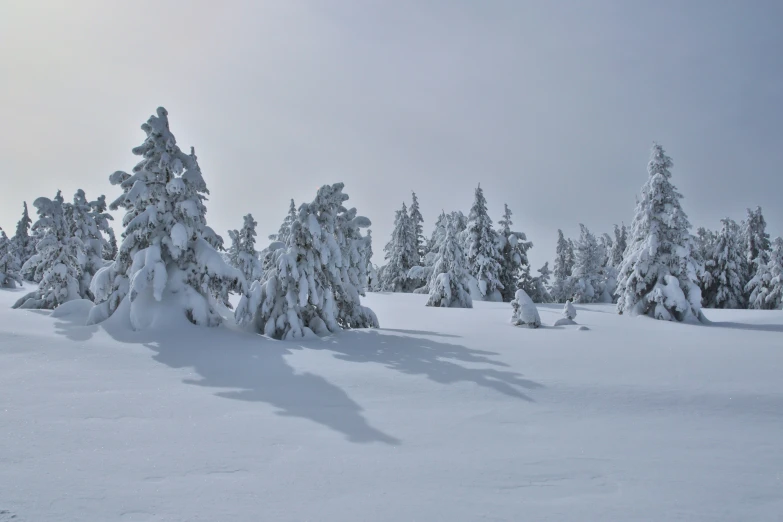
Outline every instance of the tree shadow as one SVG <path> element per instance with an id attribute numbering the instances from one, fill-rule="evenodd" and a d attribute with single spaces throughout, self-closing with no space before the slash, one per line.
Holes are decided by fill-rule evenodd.
<path id="1" fill-rule="evenodd" d="M 355 330 L 343 332 L 338 336 L 326 339 L 320 342 L 309 342 L 301 345 L 306 348 L 321 349 L 334 352 L 336 358 L 347 361 L 362 363 L 372 362 L 381 364 L 388 368 L 410 375 L 422 375 L 439 384 L 453 384 L 459 382 L 471 382 L 479 386 L 489 388 L 505 395 L 533 402 L 532 398 L 523 391 L 542 388 L 542 384 L 523 378 L 522 374 L 508 370 L 501 370 L 496 367 L 509 367 L 505 363 L 485 357 L 496 353 L 473 349 L 460 345 L 446 343 L 424 338 L 401 335 L 387 334 L 388 330 Z M 461 363 L 481 364 L 493 366 L 495 368 L 475 368 L 463 366 Z"/>
<path id="2" fill-rule="evenodd" d="M 706 326 L 734 329 L 756 331 L 783 332 L 783 324 L 757 324 L 747 323 L 725 322 L 718 322 L 710 321 Z"/>
<path id="3" fill-rule="evenodd" d="M 418 330 L 396 329 L 386 328 L 379 328 L 378 331 L 385 332 L 393 332 L 411 335 L 430 336 L 452 338 L 459 338 L 460 336 L 456 335 L 440 333 L 437 332 Z M 490 352 L 485 352 L 488 354 L 494 354 L 496 353 Z"/>

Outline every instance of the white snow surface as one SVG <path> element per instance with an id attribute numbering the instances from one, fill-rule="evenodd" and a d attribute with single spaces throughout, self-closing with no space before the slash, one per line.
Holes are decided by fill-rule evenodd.
<path id="1" fill-rule="evenodd" d="M 693 325 L 616 315 L 613 305 L 576 305 L 581 323 L 590 329 L 546 328 L 561 316 L 562 305 L 538 305 L 544 326 L 538 329 L 515 328 L 507 323 L 511 308 L 507 303 L 476 302 L 473 309 L 425 308 L 426 295 L 369 293 L 363 302 L 378 314 L 382 329 L 349 331 L 321 339 L 283 343 L 240 331 L 228 324 L 216 328 L 196 327 L 174 313 L 165 330 L 132 331 L 119 320 L 83 327 L 88 307 L 76 301 L 55 318 L 51 312 L 9 309 L 25 290 L 0 292 L 0 521 L 204 521 L 363 521 L 780 521 L 783 507 L 783 311 L 705 310 L 711 325 Z"/>

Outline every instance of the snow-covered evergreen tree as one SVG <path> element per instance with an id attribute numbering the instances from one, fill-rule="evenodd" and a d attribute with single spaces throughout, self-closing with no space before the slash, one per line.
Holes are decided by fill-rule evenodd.
<path id="1" fill-rule="evenodd" d="M 529 293 L 535 290 L 534 278 L 530 278 L 530 270 L 527 252 L 533 246 L 532 242 L 528 241 L 524 233 L 512 231 L 512 213 L 507 204 L 504 204 L 504 213 L 502 219 L 498 221 L 500 228 L 498 235 L 498 250 L 501 257 L 500 265 L 499 280 L 503 287 L 501 293 L 503 300 L 509 302 L 514 299 L 516 288 L 523 288 Z"/>
<path id="2" fill-rule="evenodd" d="M 365 268 L 361 289 L 361 295 L 364 295 L 364 292 L 374 290 L 374 282 L 377 278 L 377 271 L 374 264 L 371 261 L 374 254 L 372 244 L 372 230 L 368 229 L 364 239 L 362 251 L 363 260 Z"/>
<path id="3" fill-rule="evenodd" d="M 469 282 L 470 278 L 466 268 L 465 255 L 461 247 L 456 228 L 457 224 L 447 217 L 442 225 L 446 231 L 443 241 L 439 243 L 437 253 L 432 268 L 430 281 L 428 282 L 429 292 L 429 298 L 426 305 L 434 307 L 467 308 L 473 308 Z"/>
<path id="4" fill-rule="evenodd" d="M 253 218 L 252 214 L 248 214 L 244 216 L 243 227 L 238 231 L 234 230 L 229 232 L 232 242 L 229 252 L 229 262 L 243 274 L 246 282 L 251 282 L 261 278 L 262 274 L 262 269 L 258 254 L 255 248 L 256 238 L 256 229 L 257 223 Z"/>
<path id="5" fill-rule="evenodd" d="M 40 282 L 38 289 L 24 296 L 14 304 L 14 308 L 53 309 L 68 301 L 82 297 L 80 293 L 80 282 L 82 275 L 82 260 L 85 254 L 83 242 L 73 234 L 72 218 L 73 212 L 72 205 L 65 203 L 59 190 L 53 200 L 43 197 L 36 199 L 33 204 L 39 216 L 32 229 L 41 231 L 42 237 L 36 246 L 37 253 L 29 259 L 23 268 L 25 272 L 32 271 Z"/>
<path id="6" fill-rule="evenodd" d="M 291 225 L 297 218 L 298 212 L 293 198 L 290 202 L 288 214 L 286 216 L 277 233 L 269 236 L 269 240 L 282 242 L 283 244 L 287 244 L 291 229 Z"/>
<path id="7" fill-rule="evenodd" d="M 648 179 L 642 188 L 630 234 L 628 247 L 619 270 L 617 293 L 619 297 L 617 305 L 618 312 L 633 315 L 647 315 L 661 320 L 698 321 L 703 319 L 701 308 L 701 294 L 697 278 L 697 263 L 693 255 L 694 246 L 690 232 L 690 224 L 680 202 L 682 196 L 672 183 L 670 168 L 674 165 L 660 145 L 654 144 L 648 166 Z"/>
<path id="8" fill-rule="evenodd" d="M 531 298 L 527 295 L 523 289 L 518 289 L 515 294 L 515 298 L 511 302 L 513 311 L 512 316 L 511 323 L 516 326 L 521 326 L 529 328 L 538 328 L 541 324 L 541 320 L 539 314 L 535 305 Z"/>
<path id="9" fill-rule="evenodd" d="M 488 213 L 486 201 L 480 184 L 475 191 L 475 199 L 468 218 L 465 240 L 468 272 L 477 280 L 479 293 L 484 300 L 502 300 L 503 284 L 500 279 L 502 267 L 497 235 L 492 226 L 493 222 Z"/>
<path id="10" fill-rule="evenodd" d="M 415 248 L 417 255 L 414 265 L 422 264 L 426 251 L 426 240 L 423 234 L 423 225 L 424 221 L 420 209 L 418 199 L 415 192 L 412 192 L 412 203 L 409 211 L 409 215 L 415 238 Z"/>
<path id="11" fill-rule="evenodd" d="M 743 223 L 743 228 L 741 234 L 741 239 L 745 253 L 745 264 L 746 270 L 744 280 L 747 284 L 755 277 L 758 267 L 765 265 L 769 262 L 770 247 L 771 247 L 769 234 L 766 231 L 766 222 L 763 216 L 761 207 L 757 207 L 755 210 L 747 209 L 747 218 Z M 747 301 L 750 302 L 750 295 L 746 294 Z"/>
<path id="12" fill-rule="evenodd" d="M 321 336 L 339 331 L 341 327 L 348 328 L 378 327 L 378 322 L 374 313 L 359 302 L 359 292 L 353 283 L 353 278 L 344 274 L 354 266 L 353 261 L 343 258 L 343 252 L 353 251 L 360 238 L 355 236 L 356 230 L 370 224 L 368 219 L 355 216 L 355 209 L 346 210 L 342 203 L 349 198 L 343 191 L 343 183 L 321 186 L 314 201 L 300 206 L 297 217 L 291 224 L 287 247 L 273 250 L 274 263 L 263 281 L 254 282 L 249 293 L 241 299 L 235 314 L 239 324 L 253 327 L 268 336 L 279 339 L 296 339 L 312 333 Z"/>
<path id="13" fill-rule="evenodd" d="M 602 266 L 606 259 L 606 250 L 599 243 L 596 237 L 584 225 L 580 223 L 580 238 L 576 243 L 575 260 L 569 284 L 575 303 L 592 303 L 602 301 L 604 290 Z"/>
<path id="14" fill-rule="evenodd" d="M 26 261 L 35 254 L 35 240 L 30 234 L 32 220 L 29 215 L 27 203 L 23 202 L 23 215 L 17 223 L 15 234 L 11 240 L 10 248 L 14 250 L 16 259 L 18 259 L 20 268 Z"/>
<path id="15" fill-rule="evenodd" d="M 553 274 L 554 278 L 550 293 L 557 303 L 564 302 L 571 297 L 572 293 L 570 286 L 574 260 L 573 243 L 564 237 L 562 230 L 558 229 L 558 236 Z"/>
<path id="16" fill-rule="evenodd" d="M 12 289 L 22 284 L 22 280 L 18 273 L 20 266 L 20 260 L 17 254 L 17 250 L 12 241 L 7 235 L 4 230 L 0 227 L 0 288 L 7 289 Z"/>
<path id="17" fill-rule="evenodd" d="M 621 265 L 623 258 L 624 252 L 627 246 L 627 229 L 623 222 L 622 227 L 614 226 L 614 240 L 612 244 L 610 256 L 611 258 L 611 266 L 616 268 Z"/>
<path id="18" fill-rule="evenodd" d="M 417 265 L 417 259 L 418 255 L 415 250 L 415 231 L 404 202 L 401 210 L 397 211 L 391 241 L 384 247 L 386 263 L 380 276 L 381 290 L 393 292 L 411 292 L 416 285 L 416 281 L 408 279 L 408 273 L 412 267 Z"/>
<path id="19" fill-rule="evenodd" d="M 553 299 L 548 289 L 549 287 L 549 281 L 551 277 L 551 273 L 548 261 L 538 270 L 538 275 L 533 278 L 532 293 L 528 293 L 528 294 L 534 303 L 547 303 L 552 301 Z"/>
<path id="20" fill-rule="evenodd" d="M 340 326 L 346 328 L 358 328 L 377 327 L 377 320 L 372 312 L 361 304 L 360 297 L 365 296 L 365 290 L 367 279 L 368 256 L 372 255 L 371 234 L 362 235 L 361 230 L 371 227 L 371 222 L 367 217 L 357 215 L 356 208 L 347 209 L 343 206 L 338 206 L 334 216 L 334 232 L 340 251 L 340 282 L 334 284 L 336 305 L 338 312 L 337 322 Z M 348 195 L 340 192 L 340 198 L 343 202 L 348 199 Z M 341 192 L 343 184 L 339 184 Z"/>
<path id="21" fill-rule="evenodd" d="M 80 294 L 82 298 L 92 299 L 93 297 L 89 289 L 91 281 L 96 272 L 106 265 L 104 255 L 110 247 L 108 242 L 101 233 L 111 229 L 107 221 L 113 218 L 105 212 L 100 213 L 96 210 L 105 209 L 105 199 L 94 202 L 88 202 L 84 190 L 78 189 L 74 196 L 73 203 L 70 207 L 70 217 L 73 237 L 77 238 L 83 243 L 82 254 L 79 258 L 81 268 L 80 287 Z"/>
<path id="22" fill-rule="evenodd" d="M 102 235 L 103 250 L 101 256 L 105 260 L 112 261 L 115 259 L 118 249 L 118 247 L 114 231 L 109 221 L 113 221 L 113 217 L 108 212 L 108 206 L 106 202 L 105 195 L 101 195 L 94 201 L 90 202 L 91 212 L 91 216 L 98 230 Z"/>
<path id="23" fill-rule="evenodd" d="M 711 257 L 706 261 L 706 270 L 710 273 L 709 282 L 703 296 L 704 306 L 710 308 L 740 308 L 745 306 L 743 276 L 745 259 L 737 224 L 729 218 L 721 219 L 722 227 L 715 243 Z"/>
<path id="24" fill-rule="evenodd" d="M 120 187 L 123 192 L 111 205 L 112 209 L 125 208 L 123 240 L 115 260 L 96 274 L 90 286 L 97 303 L 90 313 L 89 323 L 101 322 L 119 310 L 122 303 L 127 303 L 122 313 L 128 315 L 132 328 L 141 329 L 170 320 L 163 310 L 179 311 L 193 324 L 215 326 L 223 320 L 215 308 L 218 302 L 227 303 L 229 291 L 245 292 L 245 282 L 241 272 L 226 264 L 216 249 L 221 246 L 222 240 L 206 223 L 206 208 L 204 204 L 208 191 L 194 150 L 188 155 L 181 151 L 170 129 L 167 111 L 161 107 L 142 127 L 147 139 L 132 152 L 142 158 L 130 174 L 119 171 L 110 176 L 111 183 Z"/>
<path id="25" fill-rule="evenodd" d="M 767 295 L 764 300 L 767 308 L 772 309 L 779 309 L 783 308 L 783 238 L 777 237 L 773 242 L 769 261 L 767 264 L 767 270 L 769 274 L 769 282 Z"/>

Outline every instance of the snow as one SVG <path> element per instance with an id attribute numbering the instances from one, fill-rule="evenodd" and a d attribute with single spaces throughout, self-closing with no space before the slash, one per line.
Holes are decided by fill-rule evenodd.
<path id="1" fill-rule="evenodd" d="M 87 309 L 77 300 L 62 306 L 59 318 L 46 311 L 10 310 L 11 303 L 26 290 L 0 292 L 0 515 L 24 521 L 306 521 L 598 521 L 779 521 L 783 506 L 783 448 L 782 311 L 704 310 L 711 326 L 667 322 L 618 314 L 612 305 L 576 305 L 585 333 L 572 328 L 514 328 L 508 324 L 509 303 L 476 302 L 473 309 L 425 308 L 426 294 L 370 294 L 362 301 L 376 312 L 384 329 L 347 331 L 326 338 L 281 342 L 236 330 L 226 323 L 216 328 L 196 327 L 177 312 L 147 331 L 130 330 L 127 313 L 115 314 L 101 325 L 83 326 Z M 545 326 L 561 317 L 563 305 L 537 305 Z"/>

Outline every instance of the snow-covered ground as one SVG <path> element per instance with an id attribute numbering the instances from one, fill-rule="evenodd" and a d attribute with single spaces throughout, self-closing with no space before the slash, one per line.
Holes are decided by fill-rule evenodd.
<path id="1" fill-rule="evenodd" d="M 715 324 L 701 327 L 617 316 L 611 306 L 577 306 L 579 327 L 529 329 L 510 327 L 511 305 L 475 302 L 475 309 L 425 309 L 426 295 L 370 294 L 364 301 L 377 312 L 382 328 L 304 342 L 277 342 L 223 327 L 215 329 L 173 324 L 169 331 L 130 332 L 118 325 L 81 327 L 86 311 L 76 303 L 67 314 L 9 309 L 19 292 L 0 291 L 0 522 L 111 521 L 426 521 L 780 521 L 783 509 L 783 312 L 705 311 Z M 550 325 L 560 317 L 560 306 L 539 306 L 542 322 Z"/>

